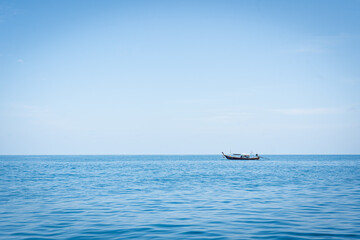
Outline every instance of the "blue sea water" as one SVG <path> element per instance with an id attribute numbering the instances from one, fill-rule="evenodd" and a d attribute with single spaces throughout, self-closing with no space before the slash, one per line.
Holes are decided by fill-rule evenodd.
<path id="1" fill-rule="evenodd" d="M 219 155 L 124 156 L 0 156 L 0 239 L 203 239 L 360 239 L 360 155 L 347 155 L 343 156 L 329 155 L 270 155 L 259 161 L 236 161 L 224 160 Z"/>

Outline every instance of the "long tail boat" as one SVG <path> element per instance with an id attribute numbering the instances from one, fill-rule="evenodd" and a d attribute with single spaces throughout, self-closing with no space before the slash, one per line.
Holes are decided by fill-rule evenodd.
<path id="1" fill-rule="evenodd" d="M 227 155 L 222 152 L 223 157 L 227 158 L 225 159 L 234 160 L 259 160 L 260 158 L 261 157 L 257 154 L 254 156 L 249 155 L 251 154 L 235 154 Z"/>

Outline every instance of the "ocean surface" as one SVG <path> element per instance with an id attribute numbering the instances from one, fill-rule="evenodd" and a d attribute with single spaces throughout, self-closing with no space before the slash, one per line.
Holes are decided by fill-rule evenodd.
<path id="1" fill-rule="evenodd" d="M 259 161 L 232 161 L 223 159 L 220 155 L 178 155 L 110 156 L 0 156 L 0 239 L 177 239 L 360 239 L 360 155 L 278 155 L 269 155 Z"/>

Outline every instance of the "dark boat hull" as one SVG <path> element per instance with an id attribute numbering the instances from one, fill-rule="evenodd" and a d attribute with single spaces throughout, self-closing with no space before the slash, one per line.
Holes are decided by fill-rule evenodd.
<path id="1" fill-rule="evenodd" d="M 226 159 L 231 160 L 258 160 L 261 158 L 259 157 L 236 157 L 227 155 L 223 153 L 223 155 Z"/>

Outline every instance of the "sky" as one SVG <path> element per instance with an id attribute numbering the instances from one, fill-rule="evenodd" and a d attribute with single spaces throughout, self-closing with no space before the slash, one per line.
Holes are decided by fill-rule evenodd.
<path id="1" fill-rule="evenodd" d="M 65 0 L 43 1 L 0 0 L 0 154 L 218 154 L 222 152 L 256 152 L 262 154 L 360 154 L 360 1 L 186 1 L 69 1 Z"/>

